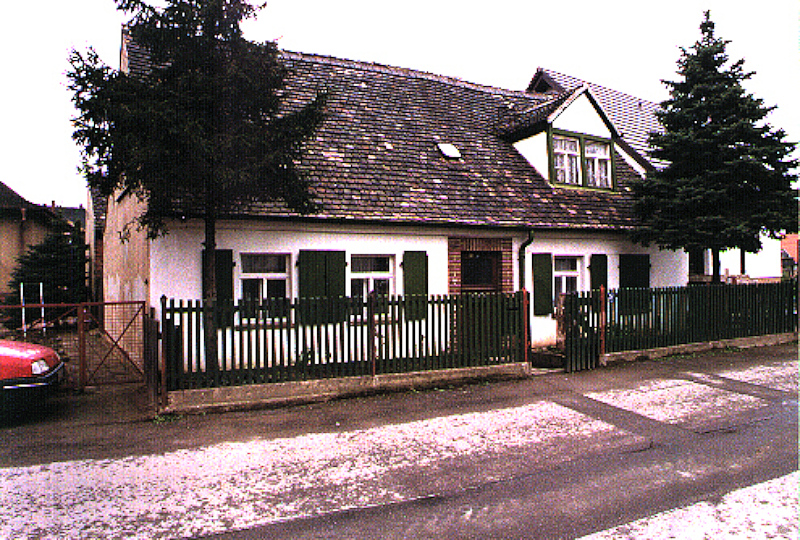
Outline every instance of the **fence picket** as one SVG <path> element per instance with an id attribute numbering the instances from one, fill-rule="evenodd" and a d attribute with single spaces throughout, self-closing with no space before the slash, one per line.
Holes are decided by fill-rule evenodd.
<path id="1" fill-rule="evenodd" d="M 417 297 L 384 297 L 320 299 L 267 299 L 257 305 L 239 301 L 208 310 L 201 301 L 165 299 L 162 304 L 164 351 L 169 390 L 310 379 L 461 367 L 517 361 L 524 356 L 527 331 L 524 324 L 525 295 L 519 293 L 512 295 L 502 294 Z M 217 362 L 205 359 L 203 320 L 212 316 L 221 323 L 217 335 Z"/>
<path id="2" fill-rule="evenodd" d="M 798 327 L 797 300 L 798 287 L 797 280 L 784 282 L 737 285 L 712 285 L 677 288 L 621 290 L 609 291 L 604 299 L 599 291 L 573 293 L 566 296 L 564 301 L 565 369 L 571 371 L 594 368 L 599 352 L 599 312 L 602 308 L 601 302 L 606 303 L 606 325 L 605 344 L 607 352 L 644 349 L 733 338 L 790 332 L 796 332 Z"/>

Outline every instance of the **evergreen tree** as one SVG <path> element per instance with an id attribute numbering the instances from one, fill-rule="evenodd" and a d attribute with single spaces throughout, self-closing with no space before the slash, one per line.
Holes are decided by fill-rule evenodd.
<path id="1" fill-rule="evenodd" d="M 30 247 L 18 260 L 17 265 L 13 271 L 9 285 L 12 292 L 7 301 L 11 305 L 20 305 L 20 289 L 24 290 L 25 304 L 39 304 L 43 298 L 45 304 L 74 303 L 85 302 L 88 298 L 88 290 L 86 277 L 87 249 L 80 230 L 65 225 L 63 229 L 47 236 L 42 243 Z M 10 322 L 15 328 L 21 324 L 21 313 L 17 311 L 9 311 Z M 42 292 L 40 296 L 40 283 Z"/>
<path id="2" fill-rule="evenodd" d="M 791 185 L 795 177 L 792 170 L 798 163 L 789 157 L 795 146 L 785 141 L 785 132 L 767 125 L 764 118 L 774 109 L 746 92 L 742 83 L 754 74 L 743 70 L 743 59 L 728 65 L 727 42 L 714 36 L 714 26 L 708 10 L 700 27 L 702 38 L 689 50 L 683 49 L 678 64 L 679 81 L 663 81 L 670 89 L 670 98 L 663 102 L 657 114 L 664 132 L 651 134 L 652 156 L 666 164 L 634 184 L 635 209 L 642 223 L 633 234 L 633 240 L 646 245 L 654 243 L 665 249 L 712 250 L 714 282 L 719 282 L 719 252 L 733 247 L 756 253 L 761 247 L 760 234 L 764 233 L 772 237 L 797 230 L 797 199 Z"/>
<path id="3" fill-rule="evenodd" d="M 167 220 L 180 208 L 181 216 L 202 218 L 205 223 L 203 289 L 204 304 L 210 308 L 216 305 L 216 222 L 219 216 L 235 212 L 238 206 L 255 201 L 283 200 L 290 209 L 306 214 L 315 208 L 307 183 L 296 167 L 302 142 L 311 135 L 321 121 L 325 102 L 325 92 L 304 106 L 282 107 L 286 71 L 275 43 L 254 43 L 244 39 L 239 24 L 259 10 L 247 0 L 166 0 L 165 8 L 157 9 L 140 0 L 115 0 L 118 9 L 133 16 L 127 28 L 133 41 L 150 55 L 147 74 L 117 72 L 102 64 L 92 49 L 85 55 L 73 50 L 71 58 L 70 86 L 78 113 L 73 138 L 83 147 L 83 170 L 88 182 L 106 196 L 123 189 L 145 200 L 145 210 L 138 220 L 152 238 L 165 233 Z M 207 318 L 206 356 L 214 360 L 216 328 Z"/>

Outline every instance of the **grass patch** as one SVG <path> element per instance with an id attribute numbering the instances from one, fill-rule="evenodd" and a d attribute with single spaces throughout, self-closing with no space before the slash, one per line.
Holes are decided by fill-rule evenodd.
<path id="1" fill-rule="evenodd" d="M 183 419 L 183 415 L 174 413 L 168 413 L 164 414 L 159 414 L 154 417 L 152 421 L 155 424 L 160 425 L 173 423 Z"/>

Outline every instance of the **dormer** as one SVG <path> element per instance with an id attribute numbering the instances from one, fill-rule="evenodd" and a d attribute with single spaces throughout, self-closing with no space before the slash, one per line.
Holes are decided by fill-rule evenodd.
<path id="1" fill-rule="evenodd" d="M 563 94 L 549 103 L 549 107 L 540 107 L 529 117 L 536 122 L 527 124 L 523 121 L 518 124 L 528 129 L 517 129 L 514 145 L 518 152 L 554 186 L 611 190 L 616 186 L 614 164 L 615 142 L 620 136 L 587 86 L 583 86 L 570 93 Z M 549 84 L 545 74 L 537 81 L 541 88 Z"/>

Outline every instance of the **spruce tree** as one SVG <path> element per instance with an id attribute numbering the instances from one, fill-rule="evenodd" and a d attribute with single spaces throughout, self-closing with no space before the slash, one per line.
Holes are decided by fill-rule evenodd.
<path id="1" fill-rule="evenodd" d="M 21 301 L 20 292 L 24 290 L 24 301 L 26 305 L 37 304 L 42 300 L 47 304 L 74 303 L 85 302 L 88 298 L 88 290 L 86 277 L 87 247 L 82 239 L 82 230 L 65 225 L 57 231 L 49 235 L 39 244 L 32 246 L 19 258 L 11 276 L 9 286 L 12 292 L 6 303 L 12 305 L 19 305 Z M 10 323 L 14 328 L 21 324 L 21 313 L 15 310 L 9 311 Z M 47 318 L 52 319 L 52 309 L 48 308 Z"/>
<path id="2" fill-rule="evenodd" d="M 83 149 L 83 171 L 90 185 L 106 196 L 125 191 L 139 196 L 147 204 L 137 223 L 152 237 L 165 233 L 169 217 L 201 218 L 204 222 L 203 301 L 210 310 L 216 306 L 216 223 L 219 216 L 235 214 L 241 205 L 255 202 L 283 200 L 289 209 L 305 214 L 315 209 L 309 185 L 297 167 L 302 142 L 311 135 L 322 120 L 326 95 L 323 89 L 311 103 L 286 105 L 284 81 L 287 74 L 275 42 L 255 43 L 244 39 L 239 24 L 259 10 L 247 0 L 165 0 L 163 8 L 154 8 L 142 0 L 115 0 L 118 9 L 133 16 L 127 27 L 134 44 L 150 55 L 146 73 L 116 71 L 103 64 L 91 49 L 86 55 L 73 50 L 70 59 L 72 69 L 68 75 L 75 105 L 79 112 L 73 137 Z M 214 317 L 206 317 L 206 356 L 212 364 L 216 357 Z"/>
<path id="3" fill-rule="evenodd" d="M 727 42 L 714 36 L 714 25 L 707 10 L 700 28 L 702 37 L 690 50 L 683 49 L 678 64 L 679 81 L 663 81 L 671 93 L 657 114 L 664 132 L 650 134 L 651 155 L 664 164 L 633 185 L 635 208 L 641 223 L 633 235 L 633 240 L 646 245 L 652 243 L 667 249 L 703 250 L 710 249 L 713 255 L 713 281 L 720 282 L 719 252 L 733 247 L 756 253 L 761 247 L 761 233 L 772 237 L 797 230 L 797 198 L 791 184 L 797 178 L 792 170 L 798 163 L 789 157 L 795 146 L 785 141 L 785 131 L 772 128 L 764 119 L 775 107 L 766 107 L 763 101 L 746 92 L 742 83 L 755 74 L 743 71 L 744 60 L 730 63 L 726 51 Z"/>

